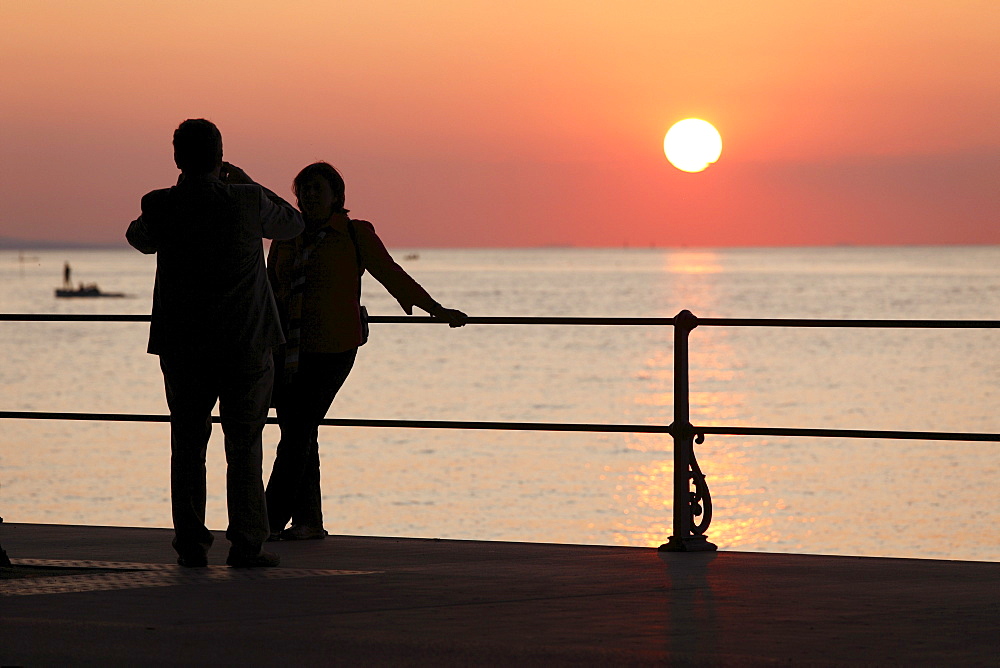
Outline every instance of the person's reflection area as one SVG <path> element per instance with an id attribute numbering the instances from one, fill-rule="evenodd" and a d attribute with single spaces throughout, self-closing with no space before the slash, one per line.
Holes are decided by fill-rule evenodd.
<path id="1" fill-rule="evenodd" d="M 671 663 L 704 662 L 721 648 L 716 602 L 716 593 L 713 588 L 711 575 L 712 563 L 718 556 L 718 552 L 675 552 L 661 551 L 657 554 L 666 567 L 666 593 L 665 648 Z"/>

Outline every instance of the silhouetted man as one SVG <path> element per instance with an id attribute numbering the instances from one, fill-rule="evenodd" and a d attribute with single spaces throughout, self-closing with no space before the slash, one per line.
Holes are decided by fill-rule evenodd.
<path id="1" fill-rule="evenodd" d="M 231 544 L 227 564 L 234 567 L 277 566 L 278 556 L 261 549 L 269 533 L 262 474 L 262 430 L 266 420 L 273 378 L 272 347 L 283 342 L 277 311 L 265 271 L 262 238 L 291 239 L 304 230 L 301 216 L 291 205 L 254 182 L 239 168 L 222 162 L 222 137 L 215 125 L 204 119 L 185 120 L 173 134 L 174 160 L 181 173 L 177 186 L 150 192 L 141 199 L 141 216 L 130 224 L 126 236 L 130 244 L 141 252 L 158 254 L 148 352 L 159 355 L 170 413 L 171 435 L 171 498 L 178 564 L 189 567 L 205 566 L 213 537 L 205 525 L 206 485 L 206 452 L 211 430 L 211 411 L 218 399 L 225 441 L 229 524 L 226 535 Z"/>

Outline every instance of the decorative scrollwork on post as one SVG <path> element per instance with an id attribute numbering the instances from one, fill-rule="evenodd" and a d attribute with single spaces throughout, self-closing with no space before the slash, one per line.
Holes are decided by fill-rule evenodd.
<path id="1" fill-rule="evenodd" d="M 703 536 L 711 523 L 712 517 L 712 505 L 710 493 L 705 476 L 702 472 L 692 448 L 690 455 L 689 477 L 695 489 L 690 492 L 691 532 L 696 535 Z M 705 435 L 701 433 L 696 433 L 694 442 L 699 445 L 705 441 Z"/>
<path id="2" fill-rule="evenodd" d="M 713 512 L 711 497 L 706 478 L 699 465 L 694 453 L 694 444 L 704 443 L 705 435 L 696 431 L 688 424 L 686 429 L 676 428 L 672 423 L 671 430 L 677 440 L 674 445 L 684 449 L 683 463 L 678 467 L 675 459 L 674 519 L 675 531 L 666 544 L 661 545 L 659 549 L 663 551 L 713 551 L 717 549 L 716 545 L 708 541 L 705 534 L 711 523 Z"/>

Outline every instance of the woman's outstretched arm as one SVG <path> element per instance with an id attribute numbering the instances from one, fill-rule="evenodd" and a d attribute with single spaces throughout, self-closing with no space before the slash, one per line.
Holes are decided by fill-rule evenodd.
<path id="1" fill-rule="evenodd" d="M 460 327 L 466 324 L 468 317 L 463 311 L 444 307 L 436 301 L 401 267 L 393 259 L 377 235 L 371 223 L 360 220 L 354 220 L 357 242 L 366 270 L 388 290 L 407 314 L 412 314 L 413 306 L 417 306 L 431 315 L 447 322 L 452 327 Z"/>

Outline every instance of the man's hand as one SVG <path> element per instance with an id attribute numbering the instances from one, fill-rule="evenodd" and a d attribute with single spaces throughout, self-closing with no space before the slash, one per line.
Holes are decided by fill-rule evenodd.
<path id="1" fill-rule="evenodd" d="M 220 179 L 223 183 L 230 184 L 255 184 L 255 181 L 252 180 L 247 173 L 240 168 L 228 162 L 223 162 L 220 171 Z"/>

